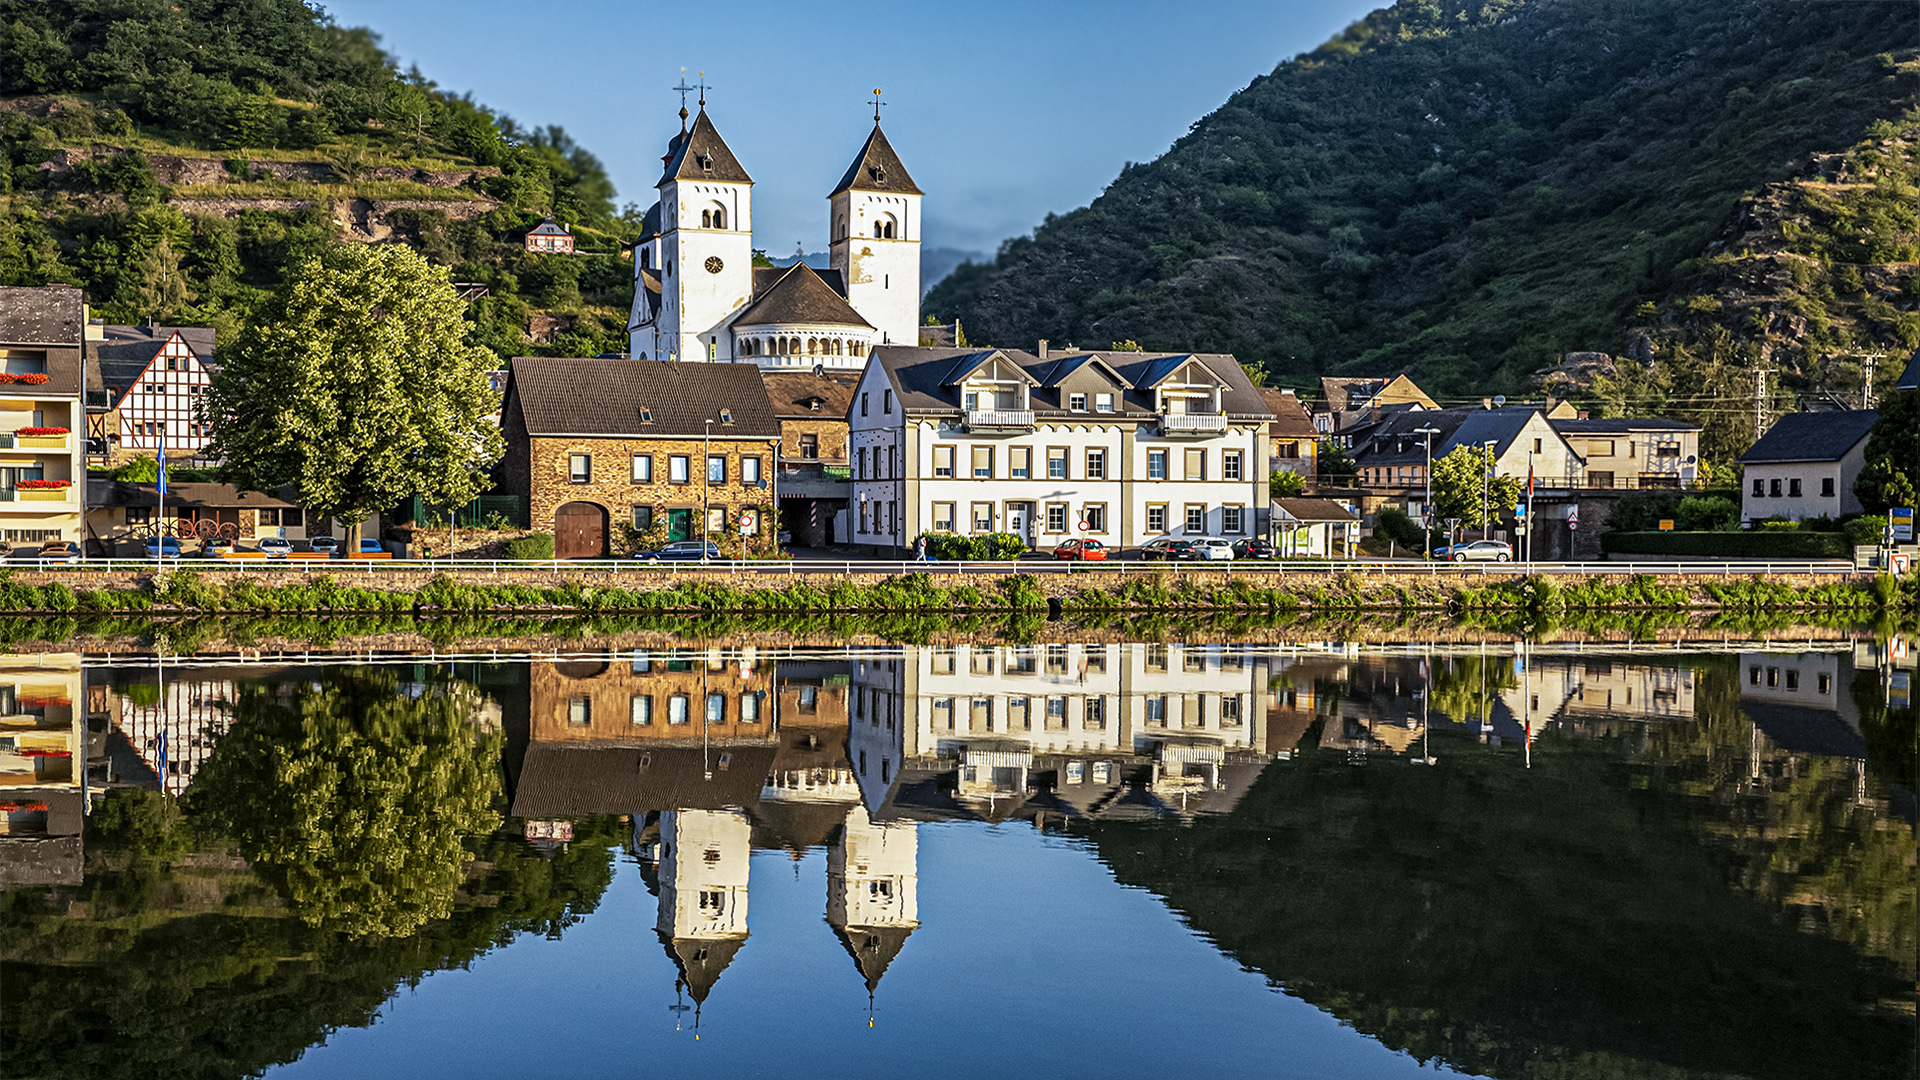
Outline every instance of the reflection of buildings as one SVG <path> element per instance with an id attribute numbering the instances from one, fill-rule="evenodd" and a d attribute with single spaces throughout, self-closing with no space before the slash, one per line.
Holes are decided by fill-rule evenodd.
<path id="1" fill-rule="evenodd" d="M 679 971 L 679 983 L 699 1007 L 747 938 L 750 825 L 738 810 L 680 810 L 661 813 L 654 858 L 660 887 L 656 930 Z"/>
<path id="2" fill-rule="evenodd" d="M 858 802 L 849 808 L 837 842 L 829 849 L 827 919 L 865 980 L 870 1000 L 885 972 L 919 922 L 917 918 L 917 824 L 910 821 L 875 823 Z"/>
<path id="3" fill-rule="evenodd" d="M 854 661 L 849 753 L 868 808 L 881 820 L 896 811 L 931 816 L 1178 814 L 1228 806 L 1270 756 L 1266 665 L 1240 647 L 1196 644 L 1053 644 L 1028 646 L 939 646 Z"/>
<path id="4" fill-rule="evenodd" d="M 1529 732 L 1536 735 L 1550 725 L 1567 733 L 1588 737 L 1638 736 L 1645 724 L 1689 719 L 1694 715 L 1695 673 L 1688 666 L 1636 664 L 1605 656 L 1575 659 L 1529 657 L 1522 665 L 1515 684 L 1499 690 L 1499 702 Z"/>
<path id="5" fill-rule="evenodd" d="M 117 688 L 113 719 L 134 750 L 158 779 L 163 790 L 174 796 L 184 794 L 230 724 L 239 684 L 219 670 L 192 668 L 175 671 L 160 671 L 153 682 L 139 681 Z"/>
<path id="6" fill-rule="evenodd" d="M 83 711 L 75 706 L 83 701 L 80 657 L 74 653 L 0 658 L 0 888 L 23 885 L 80 884 L 82 873 L 82 826 L 85 806 L 84 767 L 86 749 Z"/>
<path id="7" fill-rule="evenodd" d="M 1859 713 L 1851 692 L 1854 672 L 1852 655 L 1838 653 L 1743 653 L 1740 658 L 1740 695 L 1742 711 L 1780 750 L 1861 760 L 1867 755 Z"/>

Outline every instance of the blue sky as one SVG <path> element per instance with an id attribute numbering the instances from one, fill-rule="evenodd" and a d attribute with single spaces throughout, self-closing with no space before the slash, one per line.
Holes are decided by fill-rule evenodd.
<path id="1" fill-rule="evenodd" d="M 320 0 L 339 23 L 373 27 L 390 51 L 450 91 L 464 92 L 527 125 L 558 123 L 606 163 L 624 201 L 650 204 L 665 141 L 677 130 L 679 68 L 708 74 L 710 115 L 754 179 L 756 244 L 777 256 L 826 246 L 826 196 L 871 127 L 871 88 L 882 87 L 888 136 L 924 191 L 925 243 L 989 252 L 1005 237 L 1026 233 L 1046 215 L 1088 204 L 1128 161 L 1150 160 L 1252 78 L 1317 45 L 1375 6 L 1379 0 L 1206 0 L 1199 2 L 982 0 L 961 4 L 736 1 L 724 4 L 666 4 L 648 0 Z"/>

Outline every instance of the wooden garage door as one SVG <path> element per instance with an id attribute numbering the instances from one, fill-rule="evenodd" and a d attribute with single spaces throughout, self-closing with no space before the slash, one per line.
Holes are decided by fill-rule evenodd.
<path id="1" fill-rule="evenodd" d="M 600 557 L 606 554 L 606 511 L 597 505 L 581 502 L 570 502 L 558 507 L 555 516 L 555 552 L 557 557 L 563 559 Z"/>

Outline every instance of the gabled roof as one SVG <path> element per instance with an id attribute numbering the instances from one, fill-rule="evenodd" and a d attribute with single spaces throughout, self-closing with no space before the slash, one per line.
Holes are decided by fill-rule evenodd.
<path id="1" fill-rule="evenodd" d="M 810 371 L 770 371 L 763 371 L 763 381 L 775 415 L 781 418 L 818 419 L 845 419 L 859 381 L 856 373 L 817 374 Z M 818 409 L 811 408 L 809 403 L 816 400 L 821 403 Z"/>
<path id="2" fill-rule="evenodd" d="M 763 267 L 757 266 L 753 268 L 753 294 L 756 298 L 773 287 L 791 270 L 792 265 Z M 811 267 L 814 273 L 836 293 L 843 297 L 847 295 L 845 276 L 840 269 L 829 267 Z"/>
<path id="3" fill-rule="evenodd" d="M 1199 365 L 1216 379 L 1220 378 L 1219 374 L 1193 354 L 1171 354 L 1125 363 L 1126 376 L 1132 380 L 1135 386 L 1145 389 L 1157 387 L 1191 362 Z"/>
<path id="4" fill-rule="evenodd" d="M 547 218 L 539 225 L 529 231 L 527 235 L 531 236 L 540 235 L 571 236 L 570 232 L 551 218 Z"/>
<path id="5" fill-rule="evenodd" d="M 1055 361 L 1038 375 L 1039 382 L 1044 386 L 1057 387 L 1071 374 L 1090 364 L 1104 370 L 1123 390 L 1136 388 L 1114 366 L 1099 355 L 1090 353 L 1063 357 Z"/>
<path id="6" fill-rule="evenodd" d="M 595 814 L 642 813 L 653 810 L 721 809 L 752 806 L 756 802 L 777 750 L 773 744 L 711 746 L 648 746 L 539 742 L 527 746 L 512 795 L 511 816 L 546 819 Z M 726 769 L 714 767 L 721 752 L 730 757 Z"/>
<path id="7" fill-rule="evenodd" d="M 1436 459 L 1444 456 L 1460 445 L 1477 446 L 1490 441 L 1494 443 L 1495 456 L 1504 455 L 1532 419 L 1540 414 L 1536 409 L 1528 408 L 1469 409 L 1466 416 L 1447 438 L 1444 444 L 1437 444 L 1434 452 Z M 1434 411 L 1423 411 L 1409 415 L 1413 418 L 1430 417 Z"/>
<path id="8" fill-rule="evenodd" d="M 776 438 L 780 431 L 758 369 L 750 365 L 608 359 L 521 358 L 511 361 L 506 408 L 518 407 L 529 435 L 700 437 L 707 432 L 706 420 L 714 420 L 710 434 L 721 437 Z M 732 423 L 721 423 L 722 409 L 731 411 Z M 642 421 L 642 408 L 652 419 Z"/>
<path id="9" fill-rule="evenodd" d="M 1292 392 L 1278 389 L 1261 388 L 1258 392 L 1262 401 L 1273 415 L 1274 420 L 1270 428 L 1270 435 L 1285 438 L 1317 439 L 1318 433 L 1306 408 Z"/>
<path id="10" fill-rule="evenodd" d="M 1398 381 L 1402 381 L 1411 398 L 1427 408 L 1438 408 L 1436 403 L 1402 373 L 1385 377 L 1323 377 L 1320 381 L 1321 392 L 1320 405 L 1328 412 L 1339 413 L 1362 408 Z"/>
<path id="11" fill-rule="evenodd" d="M 922 193 L 912 179 L 877 123 L 872 132 L 856 158 L 828 197 L 849 190 L 869 190 L 918 195 Z"/>
<path id="12" fill-rule="evenodd" d="M 83 341 L 84 299 L 81 289 L 66 286 L 0 287 L 0 344 L 79 347 Z"/>
<path id="13" fill-rule="evenodd" d="M 720 182 L 752 184 L 751 178 L 714 127 L 705 110 L 701 108 L 685 136 L 676 138 L 659 186 L 675 180 L 702 180 Z"/>
<path id="14" fill-rule="evenodd" d="M 904 411 L 943 413 L 958 411 L 962 406 L 956 388 L 977 367 L 998 356 L 1037 387 L 1043 387 L 1042 377 L 1055 369 L 1056 363 L 1019 350 L 875 345 L 871 355 L 891 383 Z M 1169 372 L 1186 361 L 1197 361 L 1223 383 L 1222 410 L 1230 417 L 1253 420 L 1271 420 L 1271 415 L 1237 361 L 1229 354 L 1196 354 L 1108 353 L 1101 357 L 1133 389 L 1122 391 L 1115 415 L 1086 414 L 1089 420 L 1140 419 L 1154 411 L 1153 395 L 1141 376 L 1150 369 L 1166 367 Z M 1032 394 L 1035 412 L 1065 411 L 1047 402 L 1058 395 L 1044 390 Z"/>
<path id="15" fill-rule="evenodd" d="M 1865 438 L 1877 419 L 1876 410 L 1853 410 L 1817 413 L 1790 413 L 1782 417 L 1738 460 L 1744 463 L 1787 462 L 1819 462 L 1838 461 Z"/>
<path id="16" fill-rule="evenodd" d="M 211 367 L 214 362 L 216 332 L 213 328 L 109 325 L 104 328 L 104 339 L 93 348 L 102 385 L 114 389 L 113 403 L 117 407 L 176 333 L 197 359 Z"/>
<path id="17" fill-rule="evenodd" d="M 1920 388 L 1920 349 L 1916 349 L 1904 371 L 1896 383 L 1895 389 L 1901 391 L 1911 391 Z"/>
<path id="18" fill-rule="evenodd" d="M 873 328 L 849 303 L 805 263 L 797 263 L 785 270 L 771 286 L 757 296 L 733 321 L 733 327 L 811 323 Z"/>
<path id="19" fill-rule="evenodd" d="M 963 354 L 954 358 L 952 365 L 948 368 L 939 385 L 943 387 L 957 386 L 969 378 L 981 368 L 997 359 L 1025 381 L 1038 385 L 1039 379 L 1023 367 L 1017 360 L 1000 350 L 983 350 Z"/>
<path id="20" fill-rule="evenodd" d="M 870 993 L 874 993 L 891 962 L 900 952 L 914 927 L 903 925 L 881 926 L 834 926 L 833 930 L 855 963 Z"/>

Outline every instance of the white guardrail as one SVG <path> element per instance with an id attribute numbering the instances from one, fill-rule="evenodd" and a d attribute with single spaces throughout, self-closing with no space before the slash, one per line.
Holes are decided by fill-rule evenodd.
<path id="1" fill-rule="evenodd" d="M 533 560 L 443 559 L 242 559 L 187 557 L 164 560 L 163 567 L 205 573 L 285 573 L 374 576 L 384 573 L 455 570 L 496 574 L 515 571 L 563 571 L 617 578 L 699 573 L 751 573 L 781 576 L 926 573 L 1004 574 L 1009 573 L 1118 573 L 1123 574 L 1196 573 L 1232 576 L 1235 571 L 1324 575 L 1360 573 L 1423 577 L 1542 575 L 1566 576 L 1635 575 L 1751 576 L 1757 574 L 1842 575 L 1872 572 L 1845 560 L 1742 560 L 1663 562 L 1465 562 L 1393 560 L 1290 560 L 1154 561 L 1123 559 L 1083 563 L 1045 558 L 998 561 L 837 560 L 832 559 L 673 561 L 625 559 Z M 13 558 L 0 563 L 0 570 L 32 570 L 54 572 L 153 571 L 158 560 L 117 558 L 70 561 Z"/>

